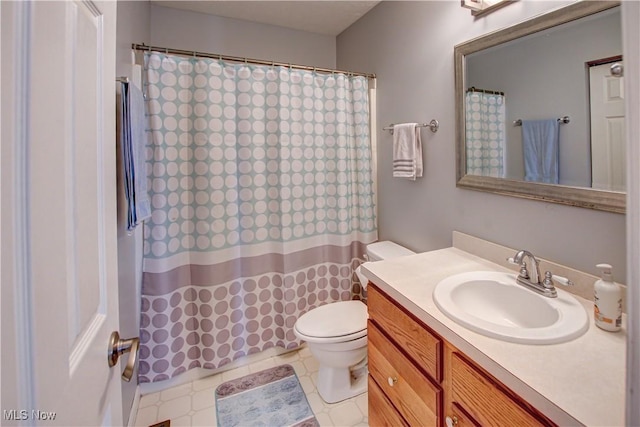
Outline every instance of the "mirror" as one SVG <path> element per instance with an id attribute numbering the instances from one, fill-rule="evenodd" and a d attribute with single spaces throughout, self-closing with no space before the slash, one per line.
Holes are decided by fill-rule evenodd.
<path id="1" fill-rule="evenodd" d="M 584 1 L 576 3 L 458 45 L 455 49 L 457 183 L 458 187 L 621 213 L 625 212 L 625 195 L 624 191 L 625 161 L 623 78 L 611 76 L 611 65 L 622 65 L 622 52 L 619 2 Z M 618 108 L 613 110 L 609 107 L 613 98 L 618 98 Z"/>

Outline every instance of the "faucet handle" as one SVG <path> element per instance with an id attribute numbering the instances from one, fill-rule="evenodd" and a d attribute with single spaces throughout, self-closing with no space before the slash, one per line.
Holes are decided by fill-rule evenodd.
<path id="1" fill-rule="evenodd" d="M 564 285 L 565 286 L 573 286 L 576 284 L 569 279 L 565 277 L 556 275 L 553 275 L 553 279 L 560 284 Z"/>
<path id="2" fill-rule="evenodd" d="M 542 284 L 546 287 L 553 286 L 556 282 L 559 284 L 566 286 L 574 286 L 574 284 L 571 280 L 567 278 L 562 276 L 554 275 L 549 271 L 545 271 L 545 278 Z"/>
<path id="3" fill-rule="evenodd" d="M 520 266 L 519 277 L 523 278 L 524 279 L 530 279 L 529 273 L 527 269 L 526 262 L 525 264 L 524 260 L 520 263 L 516 262 L 514 258 L 510 257 L 506 259 L 509 263 Z"/>

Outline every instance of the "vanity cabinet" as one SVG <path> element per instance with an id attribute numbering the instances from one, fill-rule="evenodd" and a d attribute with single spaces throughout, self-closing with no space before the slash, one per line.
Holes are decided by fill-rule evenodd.
<path id="1" fill-rule="evenodd" d="M 369 282 L 368 293 L 369 421 L 369 426 L 454 426 L 458 427 L 475 426 L 553 426 L 554 424 L 481 368 L 455 347 L 439 336 L 426 325 L 403 308 L 373 284 Z"/>

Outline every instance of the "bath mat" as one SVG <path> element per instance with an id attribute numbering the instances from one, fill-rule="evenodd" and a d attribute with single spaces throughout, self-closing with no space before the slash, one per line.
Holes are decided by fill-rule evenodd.
<path id="1" fill-rule="evenodd" d="M 292 366 L 286 364 L 271 368 L 223 383 L 217 387 L 215 392 L 217 421 L 219 427 L 246 426 L 263 426 L 282 427 L 286 426 L 305 427 L 320 427 Z"/>

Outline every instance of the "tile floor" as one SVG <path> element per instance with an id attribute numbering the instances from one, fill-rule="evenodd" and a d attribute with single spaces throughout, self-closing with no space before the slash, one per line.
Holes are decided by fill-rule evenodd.
<path id="1" fill-rule="evenodd" d="M 265 369 L 287 363 L 293 366 L 307 397 L 309 403 L 321 426 L 353 426 L 364 427 L 368 425 L 367 393 L 355 397 L 335 404 L 327 404 L 321 399 L 316 390 L 315 383 L 317 377 L 318 365 L 307 348 L 303 346 L 300 350 L 274 357 L 232 370 L 218 374 L 159 392 L 145 395 L 141 397 L 135 423 L 135 427 L 146 427 L 170 418 L 172 427 L 183 426 L 216 426 L 216 416 L 214 392 L 216 387 L 223 382 Z"/>

